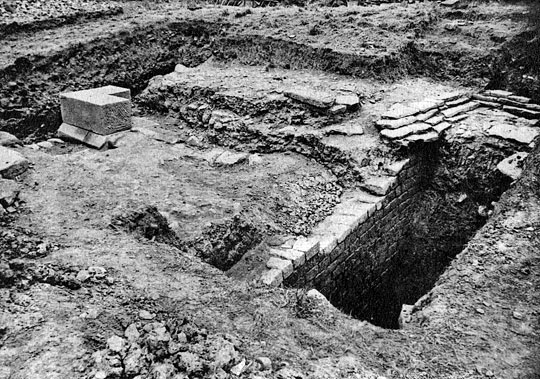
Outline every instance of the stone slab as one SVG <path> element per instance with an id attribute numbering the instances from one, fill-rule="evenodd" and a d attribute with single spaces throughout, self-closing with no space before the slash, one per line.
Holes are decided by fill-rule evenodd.
<path id="1" fill-rule="evenodd" d="M 418 121 L 426 121 L 426 120 L 431 118 L 437 114 L 438 113 L 438 109 L 433 109 L 429 111 L 424 113 L 418 114 L 416 117 Z"/>
<path id="2" fill-rule="evenodd" d="M 418 113 L 424 113 L 435 109 L 443 105 L 444 101 L 426 100 L 422 100 L 424 101 L 419 101 L 410 103 L 409 102 L 408 107 L 415 109 Z"/>
<path id="3" fill-rule="evenodd" d="M 450 118 L 462 113 L 470 111 L 479 107 L 480 103 L 473 101 L 460 105 L 456 107 L 450 108 L 447 109 L 442 111 L 443 115 L 447 118 Z"/>
<path id="4" fill-rule="evenodd" d="M 247 161 L 249 154 L 247 153 L 241 153 L 225 151 L 220 155 L 216 157 L 213 163 L 218 166 L 229 166 L 241 163 Z"/>
<path id="5" fill-rule="evenodd" d="M 493 126 L 487 131 L 488 135 L 497 137 L 527 145 L 531 143 L 538 135 L 540 133 L 537 128 L 530 127 L 524 126 L 518 126 L 502 124 L 498 124 Z"/>
<path id="6" fill-rule="evenodd" d="M 293 263 L 293 267 L 298 267 L 306 262 L 306 257 L 305 253 L 297 250 L 291 249 L 270 249 L 270 255 L 273 256 L 291 261 Z"/>
<path id="7" fill-rule="evenodd" d="M 326 255 L 330 253 L 337 245 L 338 243 L 338 238 L 334 235 L 329 233 L 327 234 L 315 234 L 313 235 L 319 239 L 320 247 L 320 254 Z"/>
<path id="8" fill-rule="evenodd" d="M 285 279 L 292 274 L 293 270 L 293 266 L 292 262 L 288 260 L 275 257 L 271 257 L 267 262 L 266 266 L 270 269 L 276 269 L 281 271 L 283 276 L 283 279 Z"/>
<path id="9" fill-rule="evenodd" d="M 445 120 L 451 123 L 456 123 L 469 117 L 467 114 L 461 114 L 456 116 L 448 118 Z"/>
<path id="10" fill-rule="evenodd" d="M 439 136 L 437 132 L 431 131 L 430 132 L 422 134 L 412 135 L 405 138 L 405 142 L 406 141 L 410 143 L 415 142 L 433 142 L 438 140 Z"/>
<path id="11" fill-rule="evenodd" d="M 424 123 L 416 123 L 396 129 L 386 129 L 381 131 L 381 135 L 386 138 L 394 140 L 395 139 L 400 139 L 412 134 L 422 133 L 430 129 L 431 125 Z"/>
<path id="12" fill-rule="evenodd" d="M 503 110 L 509 113 L 522 117 L 530 119 L 540 119 L 540 111 L 536 111 L 534 110 L 505 105 L 504 107 L 503 105 Z"/>
<path id="13" fill-rule="evenodd" d="M 454 107 L 465 103 L 470 100 L 470 96 L 464 96 L 455 100 L 446 102 L 446 105 L 449 107 Z"/>
<path id="14" fill-rule="evenodd" d="M 402 104 L 394 104 L 389 110 L 382 115 L 383 118 L 388 119 L 398 119 L 414 115 L 420 112 L 415 108 L 410 107 Z"/>
<path id="15" fill-rule="evenodd" d="M 508 97 L 508 99 L 513 101 L 526 104 L 531 102 L 531 98 L 526 97 L 522 96 L 512 95 Z"/>
<path id="16" fill-rule="evenodd" d="M 513 93 L 508 91 L 502 90 L 487 90 L 482 93 L 487 96 L 488 96 L 504 98 L 508 98 L 511 96 L 513 96 Z"/>
<path id="17" fill-rule="evenodd" d="M 435 116 L 437 117 L 433 117 L 425 121 L 428 124 L 434 126 L 432 125 L 436 125 L 440 123 L 444 120 L 444 116 Z"/>
<path id="18" fill-rule="evenodd" d="M 82 143 L 88 145 L 97 149 L 101 149 L 110 145 L 114 146 L 116 141 L 124 133 L 118 132 L 113 134 L 105 135 L 101 135 L 69 124 L 63 123 L 58 130 L 57 134 L 61 139 L 74 141 Z"/>
<path id="19" fill-rule="evenodd" d="M 443 122 L 441 123 L 436 125 L 432 128 L 439 134 L 448 129 L 452 126 L 452 124 L 448 122 Z"/>
<path id="20" fill-rule="evenodd" d="M 497 169 L 503 174 L 515 180 L 521 176 L 522 170 L 523 162 L 528 155 L 528 152 L 518 152 L 508 157 L 503 160 L 497 165 Z"/>
<path id="21" fill-rule="evenodd" d="M 354 94 L 349 94 L 351 95 L 340 95 L 336 96 L 335 101 L 336 104 L 340 105 L 344 105 L 349 109 L 354 109 L 358 107 L 360 102 L 360 100 L 358 96 Z"/>
<path id="22" fill-rule="evenodd" d="M 300 89 L 293 89 L 284 92 L 284 95 L 295 100 L 314 106 L 318 108 L 329 108 L 333 105 L 335 101 L 335 97 L 333 94 L 321 91 L 306 90 Z"/>
<path id="23" fill-rule="evenodd" d="M 64 93 L 60 95 L 61 105 L 61 111 L 63 122 L 102 135 L 106 135 L 131 128 L 131 108 L 130 93 L 129 89 L 113 86 L 106 86 L 93 89 Z"/>
<path id="24" fill-rule="evenodd" d="M 409 125 L 417 121 L 417 118 L 414 116 L 403 117 L 405 118 L 395 119 L 382 119 L 376 122 L 376 125 L 381 128 L 395 129 L 404 126 Z"/>
<path id="25" fill-rule="evenodd" d="M 346 113 L 347 109 L 347 106 L 342 104 L 337 104 L 333 106 L 328 110 L 328 114 L 333 115 Z"/>
<path id="26" fill-rule="evenodd" d="M 7 179 L 12 179 L 23 173 L 28 169 L 30 162 L 21 154 L 13 150 L 6 147 L 0 146 L 0 176 Z"/>
<path id="27" fill-rule="evenodd" d="M 353 216 L 356 218 L 355 223 L 355 227 L 358 225 L 363 223 L 372 215 L 376 208 L 376 204 L 372 203 L 367 203 L 358 201 L 353 199 L 354 200 L 349 200 L 342 203 L 336 207 L 335 212 L 344 215 Z"/>
<path id="28" fill-rule="evenodd" d="M 314 238 L 299 237 L 295 242 L 292 247 L 295 250 L 300 251 L 305 253 L 306 260 L 310 260 L 314 256 L 318 254 L 320 249 L 320 243 L 318 239 Z"/>
<path id="29" fill-rule="evenodd" d="M 389 176 L 381 176 L 379 177 L 375 176 L 369 178 L 362 183 L 361 187 L 370 192 L 374 194 L 383 196 L 387 194 L 390 190 L 392 188 L 397 184 L 397 178 Z"/>

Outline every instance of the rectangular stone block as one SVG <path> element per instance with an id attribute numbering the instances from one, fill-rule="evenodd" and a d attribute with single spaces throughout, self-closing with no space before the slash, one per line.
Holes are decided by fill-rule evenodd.
<path id="1" fill-rule="evenodd" d="M 112 86 L 107 86 L 98 88 L 73 92 L 64 93 L 60 95 L 61 105 L 61 111 L 63 122 L 101 135 L 106 135 L 131 128 L 131 105 L 129 89 Z"/>
<path id="2" fill-rule="evenodd" d="M 271 270 L 267 270 L 262 274 L 261 279 L 262 283 L 263 283 L 270 286 L 278 286 L 283 282 L 283 278 L 282 271 L 278 269 L 269 269 Z"/>
<path id="3" fill-rule="evenodd" d="M 57 132 L 57 134 L 61 139 L 71 140 L 83 143 L 93 147 L 97 149 L 100 149 L 108 145 L 114 145 L 115 141 L 123 134 L 119 132 L 114 134 L 106 135 L 102 135 L 77 127 L 69 124 L 63 123 Z"/>
<path id="4" fill-rule="evenodd" d="M 320 245 L 320 241 L 315 238 L 311 238 L 299 237 L 295 242 L 293 246 L 294 250 L 300 251 L 305 253 L 306 260 L 310 260 L 314 256 L 319 253 Z"/>
<path id="5" fill-rule="evenodd" d="M 292 262 L 295 268 L 300 266 L 305 263 L 306 258 L 305 253 L 297 250 L 291 249 L 270 249 L 270 255 L 280 257 L 278 258 L 286 259 Z"/>
<path id="6" fill-rule="evenodd" d="M 286 279 L 293 271 L 293 265 L 291 261 L 285 259 L 281 259 L 276 257 L 271 257 L 267 262 L 266 266 L 270 269 L 276 269 L 281 271 L 283 276 L 283 279 Z"/>

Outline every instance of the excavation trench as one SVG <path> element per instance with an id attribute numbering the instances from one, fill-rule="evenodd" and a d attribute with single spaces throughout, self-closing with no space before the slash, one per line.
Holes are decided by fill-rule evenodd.
<path id="1" fill-rule="evenodd" d="M 332 304 L 347 314 L 385 328 L 400 328 L 399 317 L 403 304 L 412 305 L 430 290 L 450 263 L 488 219 L 494 204 L 510 184 L 510 180 L 493 168 L 508 153 L 496 147 L 474 144 L 465 144 L 461 141 L 452 143 L 446 142 L 425 145 L 410 152 L 411 166 L 399 176 L 399 186 L 388 195 L 382 208 L 363 224 L 358 227 L 328 255 L 318 256 L 296 270 L 286 281 L 286 285 L 293 287 L 315 287 L 327 297 Z"/>

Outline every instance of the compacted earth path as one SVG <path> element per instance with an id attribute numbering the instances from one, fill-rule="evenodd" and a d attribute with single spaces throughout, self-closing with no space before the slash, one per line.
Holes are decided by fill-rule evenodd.
<path id="1" fill-rule="evenodd" d="M 260 8 L 149 2 L 60 2 L 54 6 L 20 1 L 0 3 L 0 244 L 0 378 L 537 378 L 540 374 L 539 330 L 540 174 L 540 97 L 537 67 L 530 55 L 537 49 L 531 4 L 454 1 L 331 7 L 323 5 Z M 61 121 L 59 93 L 114 84 L 131 90 L 131 129 L 114 136 L 99 150 L 57 134 Z"/>

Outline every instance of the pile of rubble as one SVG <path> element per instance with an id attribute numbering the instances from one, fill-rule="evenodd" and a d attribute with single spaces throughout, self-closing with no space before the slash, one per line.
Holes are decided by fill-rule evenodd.
<path id="1" fill-rule="evenodd" d="M 376 122 L 377 127 L 381 130 L 380 134 L 385 139 L 403 146 L 407 146 L 414 142 L 432 142 L 438 140 L 441 134 L 458 122 L 468 117 L 467 113 L 481 106 L 499 109 L 517 116 L 534 120 L 540 119 L 540 105 L 533 104 L 530 98 L 515 95 L 511 92 L 499 90 L 489 90 L 481 93 L 472 95 L 456 93 L 406 104 L 395 104 L 387 112 L 382 115 L 382 119 Z M 531 142 L 537 134 L 537 132 L 523 134 L 523 128 L 519 131 L 519 135 L 513 136 L 515 127 L 501 125 L 497 125 L 487 131 L 489 135 L 512 139 L 518 142 L 527 144 Z"/>
<path id="2" fill-rule="evenodd" d="M 241 354 L 241 341 L 231 335 L 211 335 L 206 329 L 198 327 L 187 318 L 171 319 L 160 322 L 154 319 L 156 315 L 146 310 L 141 310 L 138 315 L 139 321 L 129 324 L 122 335 L 114 335 L 107 339 L 107 348 L 93 353 L 95 365 L 87 377 L 92 379 L 121 378 L 190 378 L 211 377 L 222 378 L 243 376 L 266 378 L 272 373 L 273 363 L 268 357 L 258 357 L 250 359 Z M 292 369 L 279 369 L 278 374 L 290 374 Z"/>

